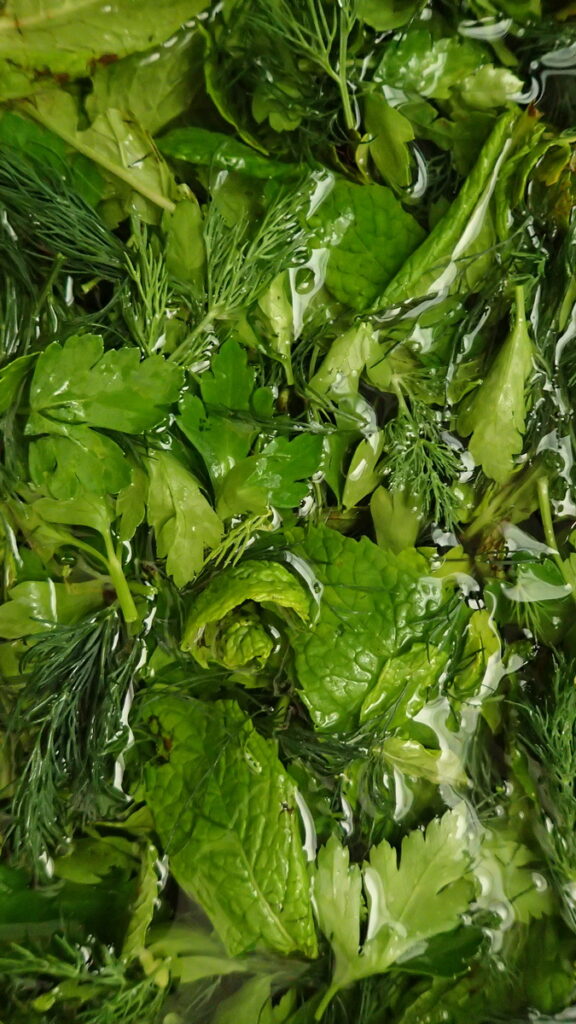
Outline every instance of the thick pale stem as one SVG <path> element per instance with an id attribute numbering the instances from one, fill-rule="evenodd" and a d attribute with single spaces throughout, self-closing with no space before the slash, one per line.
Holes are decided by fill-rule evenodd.
<path id="1" fill-rule="evenodd" d="M 106 554 L 110 577 L 112 581 L 124 618 L 127 623 L 137 621 L 138 615 L 134 600 L 126 579 L 119 559 L 116 554 L 111 537 L 108 534 L 105 538 Z"/>

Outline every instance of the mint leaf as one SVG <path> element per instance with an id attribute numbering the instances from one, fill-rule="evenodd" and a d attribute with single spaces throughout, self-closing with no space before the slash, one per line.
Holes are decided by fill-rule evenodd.
<path id="1" fill-rule="evenodd" d="M 320 927 L 332 945 L 335 959 L 332 983 L 316 1013 L 317 1020 L 339 989 L 359 979 L 386 972 L 396 963 L 408 959 L 419 951 L 421 944 L 440 934 L 456 929 L 475 894 L 470 878 L 471 859 L 465 836 L 465 820 L 456 809 L 429 823 L 426 831 L 414 830 L 403 839 L 400 854 L 385 840 L 370 850 L 369 862 L 363 865 L 362 873 L 357 865 L 349 866 L 347 853 L 334 838 L 320 851 L 313 886 L 315 911 Z M 368 922 L 364 944 L 359 949 L 359 921 L 364 909 L 361 891 L 362 882 L 367 901 Z"/>
<path id="2" fill-rule="evenodd" d="M 291 608 L 303 621 L 309 617 L 309 597 L 305 589 L 288 569 L 276 562 L 247 560 L 215 577 L 195 600 L 185 626 L 182 642 L 182 649 L 190 652 L 202 664 L 207 664 L 214 652 L 207 645 L 207 633 L 211 644 L 215 641 L 214 624 L 224 621 L 234 609 L 248 601 L 276 609 Z M 234 620 L 233 624 L 237 645 L 247 639 L 238 633 L 239 620 Z M 254 627 L 254 621 L 247 620 L 245 624 Z M 231 639 L 229 632 L 224 643 L 229 643 Z"/>
<path id="3" fill-rule="evenodd" d="M 399 652 L 404 645 L 413 644 L 426 635 L 430 614 L 441 606 L 443 599 L 438 582 L 426 578 L 427 561 L 412 548 L 397 554 L 379 548 L 367 538 L 355 541 L 327 528 L 314 528 L 293 549 L 298 556 L 306 560 L 316 578 L 319 597 L 319 613 L 315 622 L 293 634 L 292 642 L 296 655 L 296 670 L 303 698 L 318 729 L 339 729 L 353 727 L 366 695 L 375 684 L 387 660 Z"/>
<path id="4" fill-rule="evenodd" d="M 160 759 L 146 769 L 145 795 L 155 819 L 155 827 L 170 858 L 172 873 L 185 892 L 197 900 L 211 920 L 230 955 L 261 949 L 288 955 L 296 952 L 316 956 L 316 943 L 309 893 L 309 880 L 295 809 L 296 788 L 278 761 L 275 744 L 261 737 L 235 703 L 221 700 L 206 705 L 198 700 L 161 697 L 146 703 L 144 714 L 160 729 Z"/>
<path id="5" fill-rule="evenodd" d="M 379 185 L 358 185 L 339 178 L 311 221 L 311 226 L 317 231 L 320 242 L 329 246 L 330 253 L 326 270 L 326 285 L 338 300 L 360 311 L 368 309 L 422 239 L 424 233 L 412 216 L 405 211 L 390 189 Z"/>
<path id="6" fill-rule="evenodd" d="M 30 402 L 32 413 L 26 428 L 27 434 L 59 432 L 62 424 L 82 424 L 131 433 L 143 432 L 157 425 L 167 414 L 171 405 L 177 400 L 182 380 L 182 372 L 160 356 L 151 356 L 141 361 L 138 350 L 128 348 L 104 352 L 103 340 L 98 336 L 89 334 L 71 337 L 64 344 L 52 343 L 39 356 L 31 383 Z"/>
<path id="7" fill-rule="evenodd" d="M 514 470 L 514 456 L 521 452 L 526 413 L 525 386 L 532 369 L 532 346 L 525 314 L 523 289 L 518 287 L 515 291 L 515 308 L 512 329 L 508 337 L 498 352 L 483 383 L 465 402 L 458 418 L 458 431 L 463 435 L 472 434 L 469 449 L 477 464 L 481 465 L 486 475 L 500 483 L 504 483 Z"/>
<path id="8" fill-rule="evenodd" d="M 155 533 L 157 551 L 160 557 L 167 557 L 166 569 L 180 588 L 195 577 L 203 565 L 205 550 L 216 547 L 222 535 L 222 523 L 202 493 L 194 476 L 173 456 L 163 451 L 157 451 L 147 459 L 149 482 L 147 505 L 147 518 Z"/>

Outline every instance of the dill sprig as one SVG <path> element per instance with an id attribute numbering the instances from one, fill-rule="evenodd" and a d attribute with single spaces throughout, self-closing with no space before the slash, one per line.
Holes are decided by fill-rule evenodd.
<path id="1" fill-rule="evenodd" d="M 130 289 L 130 299 L 122 303 L 123 315 L 133 337 L 145 355 L 150 355 L 161 345 L 164 335 L 169 307 L 174 305 L 175 296 L 171 286 L 164 252 L 156 237 L 150 236 L 147 227 L 134 218 L 132 224 L 132 236 L 125 254 L 125 263 L 128 274 Z"/>
<path id="2" fill-rule="evenodd" d="M 59 626 L 35 637 L 33 645 L 21 660 L 21 667 L 26 678 L 7 723 L 7 732 L 20 746 L 21 767 L 11 806 L 14 845 L 17 850 L 26 852 L 36 866 L 69 835 L 72 821 L 78 825 L 121 796 L 121 791 L 114 789 L 112 777 L 113 760 L 126 740 L 126 727 L 122 720 L 123 705 L 141 654 L 139 645 L 135 644 L 126 652 L 121 649 L 122 635 L 120 619 L 115 611 L 111 609 L 73 626 Z"/>
<path id="3" fill-rule="evenodd" d="M 272 63 L 278 45 L 287 46 L 292 50 L 295 60 L 295 67 L 299 70 L 304 59 L 334 82 L 339 92 L 346 129 L 352 133 L 357 129 L 358 119 L 351 97 L 348 79 L 348 53 L 350 36 L 357 21 L 357 0 L 284 0 L 247 0 L 239 18 L 248 31 L 253 33 L 258 42 L 259 60 L 264 49 Z M 269 81 L 274 81 L 273 68 L 267 68 Z M 286 66 L 285 60 L 280 70 L 285 74 Z"/>
<path id="4" fill-rule="evenodd" d="M 144 977 L 140 969 L 136 969 L 117 958 L 111 950 L 90 940 L 77 946 L 62 934 L 53 936 L 50 949 L 14 944 L 0 951 L 0 978 L 3 982 L 3 995 L 9 999 L 8 1006 L 3 1002 L 3 1009 L 10 1009 L 13 995 L 15 1004 L 30 1011 L 34 1016 L 54 1006 L 60 1009 L 59 1021 L 74 1021 L 78 1024 L 154 1024 L 165 998 L 165 990 L 154 977 Z M 22 1007 L 24 993 L 27 1003 Z"/>
<path id="5" fill-rule="evenodd" d="M 554 664 L 548 695 L 545 700 L 527 707 L 524 715 L 530 729 L 519 730 L 518 735 L 532 757 L 537 760 L 539 767 L 536 777 L 543 812 L 551 827 L 544 820 L 539 830 L 539 838 L 562 900 L 566 919 L 572 929 L 576 931 L 576 908 L 573 891 L 576 884 L 576 664 L 558 656 Z"/>
<path id="6" fill-rule="evenodd" d="M 169 357 L 178 363 L 189 363 L 191 355 L 197 351 L 198 340 L 215 321 L 230 319 L 243 308 L 251 305 L 265 291 L 280 272 L 302 261 L 304 250 L 304 236 L 300 213 L 304 199 L 304 189 L 297 187 L 290 191 L 281 191 L 269 205 L 253 233 L 250 229 L 249 215 L 244 214 L 231 226 L 215 202 L 211 202 L 204 226 L 204 236 L 206 252 L 204 315 L 190 334 Z"/>
<path id="7" fill-rule="evenodd" d="M 384 479 L 391 490 L 405 491 L 418 505 L 425 517 L 449 529 L 454 525 L 457 501 L 451 489 L 462 470 L 462 465 L 456 449 L 449 444 L 443 432 L 439 414 L 422 402 L 413 399 L 409 408 L 401 396 L 398 415 L 384 426 Z"/>
<path id="8" fill-rule="evenodd" d="M 123 245 L 109 230 L 93 208 L 75 191 L 66 178 L 65 168 L 61 174 L 48 162 L 41 167 L 31 157 L 3 145 L 0 155 L 0 203 L 11 229 L 27 248 L 37 257 L 53 261 L 56 256 L 61 258 L 64 271 L 87 278 L 92 276 L 114 281 L 124 276 Z"/>

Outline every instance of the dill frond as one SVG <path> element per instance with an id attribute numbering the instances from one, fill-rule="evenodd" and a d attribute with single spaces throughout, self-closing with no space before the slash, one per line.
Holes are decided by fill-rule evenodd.
<path id="1" fill-rule="evenodd" d="M 302 186 L 289 191 L 281 191 L 266 209 L 255 231 L 251 233 L 248 215 L 243 215 L 231 226 L 225 218 L 215 201 L 211 203 L 205 220 L 204 233 L 206 252 L 206 278 L 203 317 L 188 337 L 169 357 L 179 363 L 188 363 L 192 352 L 196 351 L 199 337 L 216 321 L 229 319 L 258 299 L 280 272 L 301 262 L 303 258 L 305 237 L 301 222 L 301 212 L 304 201 L 304 190 Z"/>
<path id="2" fill-rule="evenodd" d="M 576 931 L 576 907 L 573 892 L 576 882 L 576 665 L 558 657 L 554 664 L 549 695 L 544 701 L 528 707 L 525 714 L 530 730 L 520 730 L 518 735 L 532 757 L 536 758 L 540 768 L 537 774 L 537 784 L 546 821 L 542 823 L 539 838 L 564 905 L 565 916 L 572 929 Z"/>
<path id="3" fill-rule="evenodd" d="M 247 0 L 244 9 L 244 22 L 248 31 L 252 31 L 258 40 L 260 51 L 266 49 L 269 59 L 273 59 L 275 41 L 289 47 L 295 59 L 295 67 L 300 69 L 302 60 L 306 61 L 334 82 L 339 92 L 345 125 L 348 131 L 356 131 L 358 118 L 353 106 L 348 80 L 348 56 L 349 40 L 357 20 L 357 0 L 295 0 L 272 0 L 271 4 L 263 0 Z M 274 81 L 274 74 L 269 74 L 270 81 Z"/>
<path id="4" fill-rule="evenodd" d="M 107 610 L 74 626 L 60 626 L 35 637 L 34 643 L 20 663 L 26 678 L 6 723 L 7 732 L 18 745 L 16 756 L 22 765 L 11 805 L 13 840 L 16 850 L 27 854 L 35 866 L 69 834 L 72 820 L 78 825 L 123 795 L 113 788 L 113 761 L 126 739 L 126 728 L 122 720 L 123 704 L 142 653 L 137 643 L 126 653 L 121 650 L 122 637 L 120 621 L 115 611 Z"/>
<path id="5" fill-rule="evenodd" d="M 443 435 L 439 414 L 419 401 L 413 400 L 409 409 L 405 403 L 401 404 L 398 415 L 384 426 L 384 479 L 391 490 L 402 490 L 409 494 L 417 503 L 426 517 L 448 529 L 453 527 L 457 501 L 450 489 L 463 469 L 456 449 L 450 445 Z"/>
<path id="6" fill-rule="evenodd" d="M 62 1006 L 62 1021 L 73 1021 L 83 1024 L 155 1024 L 167 991 L 152 977 L 144 977 L 140 969 L 129 966 L 121 960 L 108 948 L 89 940 L 81 945 L 74 944 L 62 934 L 53 936 L 49 949 L 45 950 L 40 947 L 15 944 L 0 950 L 0 978 L 3 982 L 3 994 L 8 997 L 8 1005 L 3 1004 L 3 1010 L 10 1009 L 13 995 L 15 1004 L 22 1008 L 22 999 L 26 999 L 25 1007 L 35 1013 L 41 1012 L 42 1004 Z"/>
<path id="7" fill-rule="evenodd" d="M 108 229 L 93 208 L 70 186 L 64 174 L 58 174 L 53 166 L 47 165 L 40 167 L 29 157 L 3 146 L 0 156 L 0 206 L 4 209 L 8 224 L 27 249 L 37 257 L 52 260 L 60 256 L 65 272 L 84 277 L 98 277 L 113 282 L 124 276 L 123 245 Z"/>
<path id="8" fill-rule="evenodd" d="M 150 237 L 145 225 L 134 218 L 132 226 L 132 237 L 125 255 L 125 262 L 130 284 L 130 294 L 128 300 L 122 303 L 124 318 L 134 339 L 145 355 L 150 355 L 162 345 L 168 308 L 174 304 L 173 290 L 170 285 L 165 255 L 156 238 Z"/>

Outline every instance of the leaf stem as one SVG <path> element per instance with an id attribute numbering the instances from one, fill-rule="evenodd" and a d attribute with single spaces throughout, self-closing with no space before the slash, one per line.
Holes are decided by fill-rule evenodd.
<path id="1" fill-rule="evenodd" d="M 315 1013 L 314 1018 L 316 1021 L 320 1021 L 332 1000 L 339 990 L 339 986 L 333 983 L 330 986 L 325 993 Z"/>
<path id="2" fill-rule="evenodd" d="M 124 618 L 127 623 L 137 621 L 138 615 L 134 600 L 120 562 L 113 545 L 112 539 L 109 533 L 105 533 L 104 537 L 107 559 L 110 575 Z"/>
<path id="3" fill-rule="evenodd" d="M 561 557 L 559 552 L 553 524 L 548 482 L 547 477 L 542 477 L 537 484 L 539 507 L 546 542 L 553 551 L 553 557 L 566 583 L 571 589 L 572 598 L 576 603 L 576 577 L 569 563 Z"/>

